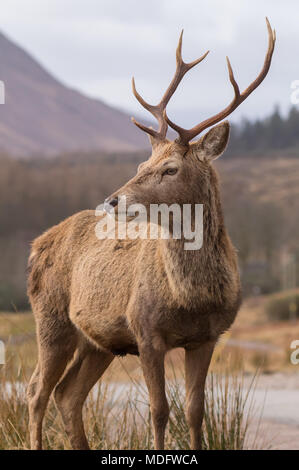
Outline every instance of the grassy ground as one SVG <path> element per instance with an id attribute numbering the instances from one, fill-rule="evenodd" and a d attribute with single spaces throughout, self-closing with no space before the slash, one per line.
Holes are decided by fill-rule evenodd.
<path id="1" fill-rule="evenodd" d="M 127 382 L 116 382 L 115 371 L 105 378 L 91 391 L 84 410 L 84 421 L 88 439 L 92 449 L 152 449 L 153 444 L 150 413 L 147 393 L 143 381 L 135 380 L 132 375 L 127 375 Z M 221 373 L 210 373 L 207 383 L 203 441 L 204 449 L 239 449 L 256 447 L 257 433 L 248 441 L 247 436 L 254 405 L 254 379 L 247 388 L 243 383 L 243 375 L 238 371 L 230 372 L 227 364 Z M 8 362 L 0 371 L 0 449 L 29 449 L 28 414 L 25 394 L 27 378 L 22 367 L 16 369 L 8 353 Z M 167 384 L 167 392 L 171 413 L 166 435 L 166 449 L 189 449 L 188 429 L 184 412 L 184 399 L 182 375 L 169 367 Z M 62 421 L 53 401 L 51 400 L 44 420 L 44 449 L 70 449 L 70 445 L 64 430 Z"/>
<path id="2" fill-rule="evenodd" d="M 147 392 L 142 378 L 138 359 L 131 357 L 123 359 L 117 359 L 110 370 L 105 374 L 101 383 L 94 388 L 87 401 L 84 411 L 84 421 L 91 447 L 95 449 L 152 449 L 152 434 Z M 8 314 L 2 313 L 0 317 L 0 337 L 6 342 L 6 364 L 0 367 L 0 449 L 27 449 L 29 445 L 28 422 L 28 412 L 26 402 L 26 386 L 35 364 L 36 356 L 36 348 L 34 336 L 34 322 L 31 314 Z M 243 387 L 243 374 L 235 367 L 231 372 L 231 362 L 228 358 L 222 365 L 222 370 L 209 375 L 206 397 L 206 404 L 203 446 L 208 449 L 242 449 L 247 445 L 246 439 L 251 413 L 252 384 L 248 387 Z M 167 449 L 189 449 L 188 430 L 184 413 L 183 373 L 181 369 L 182 359 L 182 352 L 176 351 L 174 356 L 167 359 L 168 392 L 171 414 L 166 437 Z M 70 447 L 60 416 L 51 400 L 44 422 L 44 447 L 50 449 L 69 449 Z M 251 438 L 251 447 L 255 444 Z"/>
<path id="3" fill-rule="evenodd" d="M 231 331 L 222 338 L 217 347 L 207 385 L 204 430 L 204 447 L 210 449 L 237 449 L 257 447 L 256 432 L 248 434 L 249 420 L 256 420 L 250 403 L 254 396 L 254 384 L 250 384 L 248 396 L 248 373 L 260 367 L 262 372 L 295 371 L 289 360 L 291 340 L 299 338 L 299 321 L 289 322 L 269 323 L 265 313 L 265 306 L 269 299 L 265 297 L 259 297 L 245 302 Z M 90 395 L 84 410 L 86 431 L 92 448 L 103 449 L 143 449 L 152 447 L 152 436 L 148 400 L 138 359 L 130 356 L 123 359 L 117 359 L 104 375 L 101 383 Z M 0 449 L 25 449 L 29 447 L 28 424 L 28 415 L 25 394 L 25 389 L 36 362 L 35 324 L 31 313 L 4 313 L 0 313 L 0 337 L 6 344 L 6 364 L 0 367 Z M 171 416 L 167 433 L 167 449 L 188 449 L 189 443 L 184 411 L 183 374 L 183 354 L 181 350 L 175 350 L 167 357 L 168 395 L 171 406 Z M 61 419 L 52 400 L 46 415 L 44 427 L 44 448 L 70 448 Z M 244 370 L 247 375 L 245 388 L 243 381 Z"/>
<path id="4" fill-rule="evenodd" d="M 231 334 L 227 346 L 228 350 L 235 351 L 242 354 L 245 370 L 249 372 L 255 371 L 258 366 L 264 373 L 284 372 L 289 373 L 295 372 L 294 366 L 290 360 L 290 355 L 292 351 L 290 347 L 292 341 L 299 338 L 299 320 L 285 321 L 276 321 L 270 322 L 266 314 L 266 310 L 269 302 L 278 297 L 278 293 L 273 295 L 254 298 L 249 299 L 245 301 L 231 330 Z"/>

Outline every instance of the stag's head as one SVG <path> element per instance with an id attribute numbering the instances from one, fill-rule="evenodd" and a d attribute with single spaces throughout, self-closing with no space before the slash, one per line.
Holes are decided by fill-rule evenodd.
<path id="1" fill-rule="evenodd" d="M 118 203 L 121 197 L 125 196 L 128 205 L 135 204 L 142 204 L 147 208 L 150 204 L 173 203 L 183 204 L 196 202 L 203 203 L 203 199 L 213 178 L 214 172 L 211 163 L 223 153 L 227 145 L 229 137 L 229 122 L 225 121 L 213 127 L 202 137 L 196 141 L 192 140 L 210 127 L 218 123 L 227 117 L 259 86 L 266 76 L 269 70 L 276 40 L 275 33 L 266 17 L 268 33 L 268 48 L 263 67 L 256 79 L 241 93 L 235 79 L 229 59 L 227 58 L 229 78 L 234 90 L 234 98 L 226 108 L 190 129 L 184 129 L 170 120 L 166 113 L 166 106 L 186 72 L 205 59 L 209 50 L 198 59 L 190 63 L 185 63 L 182 58 L 182 31 L 176 51 L 176 72 L 169 86 L 159 104 L 153 105 L 146 102 L 136 90 L 134 78 L 132 80 L 133 93 L 142 106 L 150 112 L 157 120 L 159 125 L 158 130 L 146 126 L 131 118 L 136 126 L 148 134 L 152 148 L 152 154 L 148 160 L 139 165 L 136 176 L 105 200 L 107 210 L 115 208 L 116 213 Z M 168 125 L 178 133 L 178 138 L 170 142 L 166 137 Z"/>

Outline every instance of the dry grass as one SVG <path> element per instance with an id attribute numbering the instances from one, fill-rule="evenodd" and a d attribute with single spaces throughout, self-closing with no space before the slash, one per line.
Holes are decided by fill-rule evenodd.
<path id="1" fill-rule="evenodd" d="M 141 374 L 138 359 L 129 357 L 125 359 L 116 360 L 114 365 L 90 394 L 84 409 L 84 421 L 89 441 L 93 449 L 152 449 L 152 439 L 151 420 L 146 389 Z M 6 340 L 6 366 L 0 366 L 0 449 L 29 449 L 28 414 L 26 399 L 26 387 L 36 361 L 36 349 L 34 335 L 34 323 L 31 314 L 0 314 L 0 337 Z M 251 402 L 254 395 L 254 381 L 247 391 L 244 386 L 241 366 L 234 358 L 224 354 L 225 360 L 220 355 L 223 345 L 220 344 L 215 356 L 213 367 L 214 372 L 209 376 L 206 392 L 206 402 L 203 443 L 205 449 L 242 449 L 249 446 L 252 448 L 255 444 L 246 440 L 250 419 L 253 415 Z M 171 412 L 166 438 L 167 449 L 189 449 L 188 429 L 184 412 L 184 394 L 181 352 L 177 350 L 167 359 L 167 390 Z M 44 420 L 44 449 L 69 449 L 70 445 L 66 436 L 61 418 L 51 400 Z"/>
<path id="2" fill-rule="evenodd" d="M 271 303 L 285 295 L 284 293 L 275 294 L 248 299 L 243 304 L 231 332 L 230 341 L 227 345 L 229 351 L 233 354 L 237 355 L 241 353 L 243 355 L 245 371 L 254 372 L 258 366 L 262 372 L 271 373 L 279 371 L 294 372 L 294 367 L 290 361 L 290 355 L 292 351 L 290 345 L 292 341 L 299 338 L 299 320 L 289 321 L 279 321 L 275 322 L 269 321 L 267 314 L 267 309 Z"/>
<path id="3" fill-rule="evenodd" d="M 143 382 L 133 381 L 132 385 L 104 381 L 94 388 L 87 401 L 84 411 L 84 422 L 91 448 L 96 449 L 152 449 L 153 444 L 152 439 L 151 420 L 147 394 Z M 244 391 L 242 374 L 212 373 L 209 377 L 206 392 L 206 402 L 203 443 L 205 449 L 242 449 L 246 447 L 246 438 L 252 412 L 251 400 L 254 395 L 254 386 Z M 29 449 L 28 416 L 25 393 L 27 380 L 21 368 L 15 376 L 9 361 L 0 371 L 0 449 Z M 182 380 L 175 375 L 168 382 L 167 392 L 171 411 L 169 424 L 166 436 L 166 445 L 168 449 L 189 449 L 188 427 L 185 419 Z M 71 449 L 61 419 L 51 399 L 44 421 L 44 449 Z"/>
<path id="4" fill-rule="evenodd" d="M 299 204 L 299 187 L 298 183 L 299 175 L 299 162 L 297 158 L 278 157 L 274 158 L 249 158 L 244 156 L 244 158 L 232 159 L 219 159 L 216 164 L 221 174 L 222 185 L 224 192 L 231 196 L 238 193 L 240 194 L 253 195 L 254 199 L 260 202 L 267 202 L 274 203 L 290 216 L 298 212 Z"/>

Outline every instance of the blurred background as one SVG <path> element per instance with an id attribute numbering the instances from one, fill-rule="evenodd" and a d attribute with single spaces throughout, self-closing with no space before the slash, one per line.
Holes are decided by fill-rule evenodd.
<path id="1" fill-rule="evenodd" d="M 229 56 L 241 90 L 245 89 L 256 77 L 261 69 L 267 48 L 266 15 L 277 32 L 277 41 L 270 72 L 262 84 L 229 119 L 232 125 L 230 144 L 226 152 L 215 164 L 220 174 L 223 205 L 227 227 L 238 252 L 243 289 L 244 302 L 233 328 L 219 343 L 211 370 L 220 370 L 221 378 L 228 356 L 229 372 L 240 370 L 255 374 L 258 367 L 263 373 L 256 398 L 264 409 L 263 425 L 269 425 L 272 431 L 271 444 L 274 448 L 298 448 L 299 407 L 298 396 L 299 379 L 296 366 L 290 362 L 291 342 L 299 338 L 299 106 L 298 22 L 299 6 L 297 1 L 274 2 L 269 0 L 153 0 L 149 2 L 112 0 L 2 0 L 0 23 L 0 79 L 5 85 L 5 104 L 0 104 L 0 338 L 7 347 L 6 369 L 0 377 L 4 385 L 0 390 L 0 448 L 28 448 L 27 409 L 21 384 L 26 383 L 36 363 L 35 326 L 26 295 L 26 266 L 31 241 L 49 227 L 80 210 L 93 209 L 134 174 L 138 164 L 150 155 L 147 137 L 130 122 L 131 115 L 145 123 L 151 123 L 150 117 L 134 98 L 131 89 L 131 76 L 135 77 L 137 89 L 148 102 L 155 103 L 159 101 L 175 70 L 175 51 L 180 31 L 184 28 L 183 57 L 188 63 L 210 50 L 209 57 L 184 78 L 167 109 L 170 118 L 183 127 L 190 127 L 223 109 L 234 95 L 227 73 L 225 55 Z M 245 437 L 240 440 L 239 411 L 232 417 L 223 406 L 223 421 L 216 432 L 237 436 L 237 442 L 227 442 L 217 435 L 207 448 L 244 448 Z M 62 428 L 50 412 L 48 423 L 48 446 L 58 448 L 67 446 Z M 118 366 L 112 381 L 124 380 L 124 369 L 141 374 L 137 359 L 129 357 L 115 362 Z M 94 446 L 117 445 L 103 439 L 96 415 L 89 423 L 90 434 L 94 433 Z M 119 441 L 120 448 L 143 448 L 152 437 L 148 424 L 145 441 L 135 443 L 135 427 L 129 444 Z M 186 448 L 186 425 L 177 439 L 177 428 L 174 432 L 173 448 Z M 175 364 L 182 364 L 182 352 L 175 350 L 172 356 Z M 228 392 L 238 409 L 240 402 L 238 392 Z M 235 434 L 227 431 L 228 415 L 233 429 L 239 429 Z M 270 387 L 271 391 L 264 407 L 264 392 Z M 259 440 L 259 447 L 268 447 Z M 183 403 L 177 408 L 183 413 Z"/>
<path id="2" fill-rule="evenodd" d="M 209 49 L 210 53 L 206 60 L 186 76 L 168 107 L 168 115 L 182 126 L 189 127 L 222 109 L 232 99 L 232 88 L 228 80 L 225 56 L 229 56 L 241 89 L 247 87 L 260 71 L 267 48 L 266 14 L 277 32 L 277 43 L 272 66 L 266 80 L 231 117 L 233 128 L 229 148 L 217 165 L 221 175 L 223 202 L 228 228 L 238 250 L 245 297 L 295 288 L 299 282 L 298 212 L 299 200 L 299 106 L 291 104 L 292 84 L 299 76 L 296 55 L 298 4 L 290 0 L 281 4 L 265 1 L 186 1 L 183 9 L 180 1 L 158 1 L 146 2 L 112 0 L 108 1 L 4 0 L 1 7 L 0 40 L 0 79 L 5 83 L 5 104 L 0 106 L 0 240 L 1 252 L 0 275 L 0 310 L 21 310 L 28 307 L 25 289 L 25 273 L 29 244 L 42 231 L 77 211 L 87 208 L 95 208 L 109 194 L 135 173 L 137 164 L 149 156 L 148 138 L 129 121 L 132 114 L 142 120 L 151 120 L 132 95 L 130 81 L 134 73 L 138 89 L 149 102 L 157 102 L 168 85 L 175 67 L 175 50 L 180 30 L 185 28 L 183 55 L 186 61 L 193 60 Z"/>

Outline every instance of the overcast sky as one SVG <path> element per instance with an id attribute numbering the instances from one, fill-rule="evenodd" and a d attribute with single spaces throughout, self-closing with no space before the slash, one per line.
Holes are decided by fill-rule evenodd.
<path id="1" fill-rule="evenodd" d="M 96 97 L 132 113 L 142 115 L 143 110 L 131 94 L 131 76 L 135 76 L 137 89 L 150 102 L 157 102 L 168 85 L 175 68 L 175 50 L 180 30 L 184 28 L 183 56 L 186 61 L 191 61 L 203 54 L 207 49 L 211 51 L 207 58 L 186 76 L 168 107 L 168 116 L 181 125 L 191 126 L 226 106 L 232 96 L 232 89 L 227 76 L 225 56 L 229 56 L 241 89 L 245 88 L 259 74 L 267 47 L 266 14 L 277 33 L 277 44 L 272 67 L 264 82 L 235 113 L 233 120 L 238 120 L 242 117 L 262 117 L 270 113 L 277 103 L 284 112 L 290 107 L 291 81 L 299 79 L 299 2 L 295 0 L 277 1 L 267 0 L 94 0 L 1 0 L 0 30 L 28 51 L 58 79 L 92 97 Z"/>

